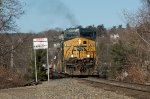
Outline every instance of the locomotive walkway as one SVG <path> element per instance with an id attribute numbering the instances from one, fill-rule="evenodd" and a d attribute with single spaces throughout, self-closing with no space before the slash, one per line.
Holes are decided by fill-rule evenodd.
<path id="1" fill-rule="evenodd" d="M 0 90 L 0 99 L 136 99 L 134 98 L 123 95 L 118 94 L 114 92 L 109 91 L 105 91 L 104 89 L 93 87 L 89 85 L 85 84 L 81 81 L 75 78 L 76 79 L 69 78 L 66 78 L 62 79 L 51 80 L 48 82 L 43 82 L 43 83 L 36 86 L 19 87 L 17 88 L 4 89 Z"/>

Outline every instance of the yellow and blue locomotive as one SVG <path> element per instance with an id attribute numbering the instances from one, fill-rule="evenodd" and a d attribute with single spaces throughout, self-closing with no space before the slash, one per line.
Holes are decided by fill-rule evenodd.
<path id="1" fill-rule="evenodd" d="M 70 29 L 66 29 L 63 34 L 64 39 L 63 44 L 63 68 L 65 72 L 66 73 L 70 75 L 92 75 L 92 72 L 93 74 L 95 68 L 96 54 L 96 32 L 94 30 L 87 28 L 68 28 Z"/>

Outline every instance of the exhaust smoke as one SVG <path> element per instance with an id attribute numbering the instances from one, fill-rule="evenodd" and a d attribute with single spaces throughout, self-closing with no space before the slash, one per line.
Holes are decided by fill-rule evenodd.
<path id="1" fill-rule="evenodd" d="M 78 22 L 76 18 L 75 17 L 75 16 L 69 8 L 62 2 L 60 1 L 62 0 L 41 0 L 35 1 L 37 0 L 32 0 L 32 6 L 34 3 L 34 7 L 35 5 L 37 9 L 35 10 L 40 11 L 40 13 L 45 15 L 45 14 L 47 15 L 48 14 L 53 17 L 56 18 L 58 18 L 57 22 L 59 19 L 60 19 L 68 21 L 70 25 L 74 26 L 74 27 L 78 25 Z"/>

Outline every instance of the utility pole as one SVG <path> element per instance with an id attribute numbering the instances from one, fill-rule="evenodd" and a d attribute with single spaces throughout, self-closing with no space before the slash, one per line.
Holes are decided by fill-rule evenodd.
<path id="1" fill-rule="evenodd" d="M 13 57 L 14 48 L 12 44 L 11 49 L 11 62 L 10 60 L 11 68 L 15 67 L 13 66 L 14 62 L 13 58 L 14 56 Z"/>
<path id="2" fill-rule="evenodd" d="M 48 82 L 50 78 L 49 75 L 50 75 L 49 64 L 48 51 L 48 47 L 47 50 L 47 64 L 48 76 Z"/>
<path id="3" fill-rule="evenodd" d="M 36 57 L 36 50 L 34 50 L 35 58 L 35 78 L 37 84 L 37 70 Z"/>

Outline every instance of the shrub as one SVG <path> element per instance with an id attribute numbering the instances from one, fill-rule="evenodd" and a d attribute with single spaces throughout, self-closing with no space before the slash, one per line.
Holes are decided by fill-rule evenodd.
<path id="1" fill-rule="evenodd" d="M 0 89 L 13 87 L 22 86 L 25 82 L 22 76 L 20 76 L 22 75 L 15 72 L 12 71 L 12 70 L 1 67 L 0 70 L 0 81 L 1 79 L 0 84 Z"/>
<path id="2" fill-rule="evenodd" d="M 146 83 L 147 79 L 147 74 L 145 70 L 143 69 L 142 68 L 142 67 L 137 66 L 133 66 L 128 69 L 128 73 L 127 80 L 130 82 L 135 83 L 139 83 L 143 84 Z"/>

